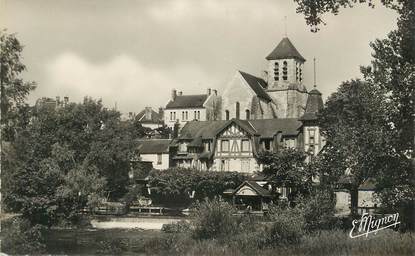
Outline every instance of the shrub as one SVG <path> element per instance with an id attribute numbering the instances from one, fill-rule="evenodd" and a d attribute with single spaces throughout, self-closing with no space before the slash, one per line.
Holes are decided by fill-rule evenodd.
<path id="1" fill-rule="evenodd" d="M 192 224 L 194 228 L 193 233 L 193 237 L 197 239 L 208 239 L 212 238 L 215 239 L 219 238 L 223 238 L 227 235 L 235 234 L 238 230 L 238 224 L 237 217 L 232 215 L 235 211 L 234 207 L 224 201 L 220 198 L 217 197 L 211 200 L 207 199 L 206 198 L 204 202 L 196 204 L 193 214 Z"/>
<path id="2" fill-rule="evenodd" d="M 267 234 L 266 246 L 274 247 L 281 244 L 296 244 L 300 242 L 301 238 L 304 233 L 304 228 L 305 224 L 304 213 L 301 208 L 295 207 L 291 207 L 287 205 L 277 206 L 279 205 L 274 205 L 270 207 L 269 216 L 272 223 L 264 229 Z"/>
<path id="3" fill-rule="evenodd" d="M 10 254 L 32 254 L 41 253 L 45 251 L 45 246 L 43 236 L 42 237 L 43 226 L 39 225 L 32 226 L 29 221 L 21 218 L 17 217 L 2 223 L 2 233 L 6 233 L 1 244 L 2 246 L 1 248 L 3 252 Z"/>
<path id="4" fill-rule="evenodd" d="M 191 226 L 190 223 L 184 220 L 182 220 L 175 223 L 169 224 L 165 224 L 163 225 L 161 230 L 167 233 L 186 233 L 190 231 L 191 230 Z"/>
<path id="5" fill-rule="evenodd" d="M 335 228 L 341 226 L 334 217 L 334 213 L 335 201 L 333 196 L 333 192 L 328 190 L 322 189 L 318 189 L 308 197 L 299 198 L 297 208 L 301 208 L 301 210 L 303 213 L 305 220 L 305 230 L 309 231 L 324 230 Z"/>

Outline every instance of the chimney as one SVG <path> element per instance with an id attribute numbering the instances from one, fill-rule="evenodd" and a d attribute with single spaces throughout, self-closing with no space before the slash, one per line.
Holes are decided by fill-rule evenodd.
<path id="1" fill-rule="evenodd" d="M 175 101 L 177 95 L 177 91 L 174 89 L 173 88 L 171 95 L 171 100 L 174 101 Z"/>
<path id="2" fill-rule="evenodd" d="M 151 117 L 152 111 L 151 107 L 145 107 L 145 119 L 147 120 L 151 120 Z"/>
<path id="3" fill-rule="evenodd" d="M 164 112 L 162 107 L 159 107 L 159 112 L 158 110 L 159 115 L 159 119 L 162 120 L 164 119 Z"/>
<path id="4" fill-rule="evenodd" d="M 268 71 L 264 70 L 263 69 L 261 78 L 268 84 Z"/>
<path id="5" fill-rule="evenodd" d="M 215 89 L 214 88 L 213 92 L 216 97 L 217 95 L 217 90 Z"/>
<path id="6" fill-rule="evenodd" d="M 182 90 L 181 92 L 180 90 L 178 93 L 178 96 L 182 96 L 183 94 Z"/>
<path id="7" fill-rule="evenodd" d="M 174 125 L 173 129 L 172 138 L 173 139 L 177 138 L 179 133 L 179 124 L 177 121 Z"/>
<path id="8" fill-rule="evenodd" d="M 207 95 L 211 95 L 211 88 L 208 88 L 207 91 Z"/>

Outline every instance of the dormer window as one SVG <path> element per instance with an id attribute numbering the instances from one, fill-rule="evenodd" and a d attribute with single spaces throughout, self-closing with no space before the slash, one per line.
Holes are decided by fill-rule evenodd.
<path id="1" fill-rule="evenodd" d="M 288 65 L 286 61 L 284 61 L 283 64 L 283 79 L 285 82 L 288 78 L 288 69 L 287 65 Z"/>

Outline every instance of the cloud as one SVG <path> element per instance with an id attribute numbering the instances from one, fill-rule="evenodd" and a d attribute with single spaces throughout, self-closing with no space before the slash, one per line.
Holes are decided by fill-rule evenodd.
<path id="1" fill-rule="evenodd" d="M 278 15 L 280 9 L 276 3 L 272 0 L 253 1 L 239 0 L 232 0 L 228 1 L 218 0 L 173 0 L 169 1 L 163 1 L 155 2 L 146 9 L 147 15 L 154 20 L 162 22 L 180 22 L 184 20 L 207 19 L 218 21 L 219 20 L 225 20 L 228 22 L 237 22 L 241 25 L 239 21 L 248 19 L 250 21 L 263 22 L 272 15 Z"/>
<path id="2" fill-rule="evenodd" d="M 191 93 L 203 93 L 206 89 L 200 89 L 218 82 L 211 78 L 197 66 L 183 65 L 172 67 L 168 69 L 160 69 L 153 67 L 146 66 L 138 60 L 126 55 L 119 55 L 105 62 L 99 63 L 94 63 L 87 60 L 74 53 L 67 52 L 60 55 L 54 59 L 47 62 L 46 72 L 47 84 L 53 85 L 53 89 L 57 94 L 62 96 L 67 95 L 74 101 L 81 101 L 84 96 L 90 96 L 94 98 L 102 98 L 105 105 L 113 107 L 116 101 L 118 108 L 123 112 L 138 112 L 145 106 L 152 106 L 156 108 L 165 105 L 169 98 L 171 89 L 176 88 L 180 90 L 184 90 L 184 94 Z"/>

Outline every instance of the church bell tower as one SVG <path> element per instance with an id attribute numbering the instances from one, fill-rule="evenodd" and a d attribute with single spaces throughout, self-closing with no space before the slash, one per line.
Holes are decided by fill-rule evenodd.
<path id="1" fill-rule="evenodd" d="M 277 118 L 298 118 L 303 115 L 308 95 L 307 90 L 303 83 L 303 67 L 306 60 L 304 58 L 297 50 L 288 38 L 289 37 L 284 37 L 277 46 L 266 58 L 268 62 L 268 82 L 267 91 L 268 93 L 277 105 Z"/>

